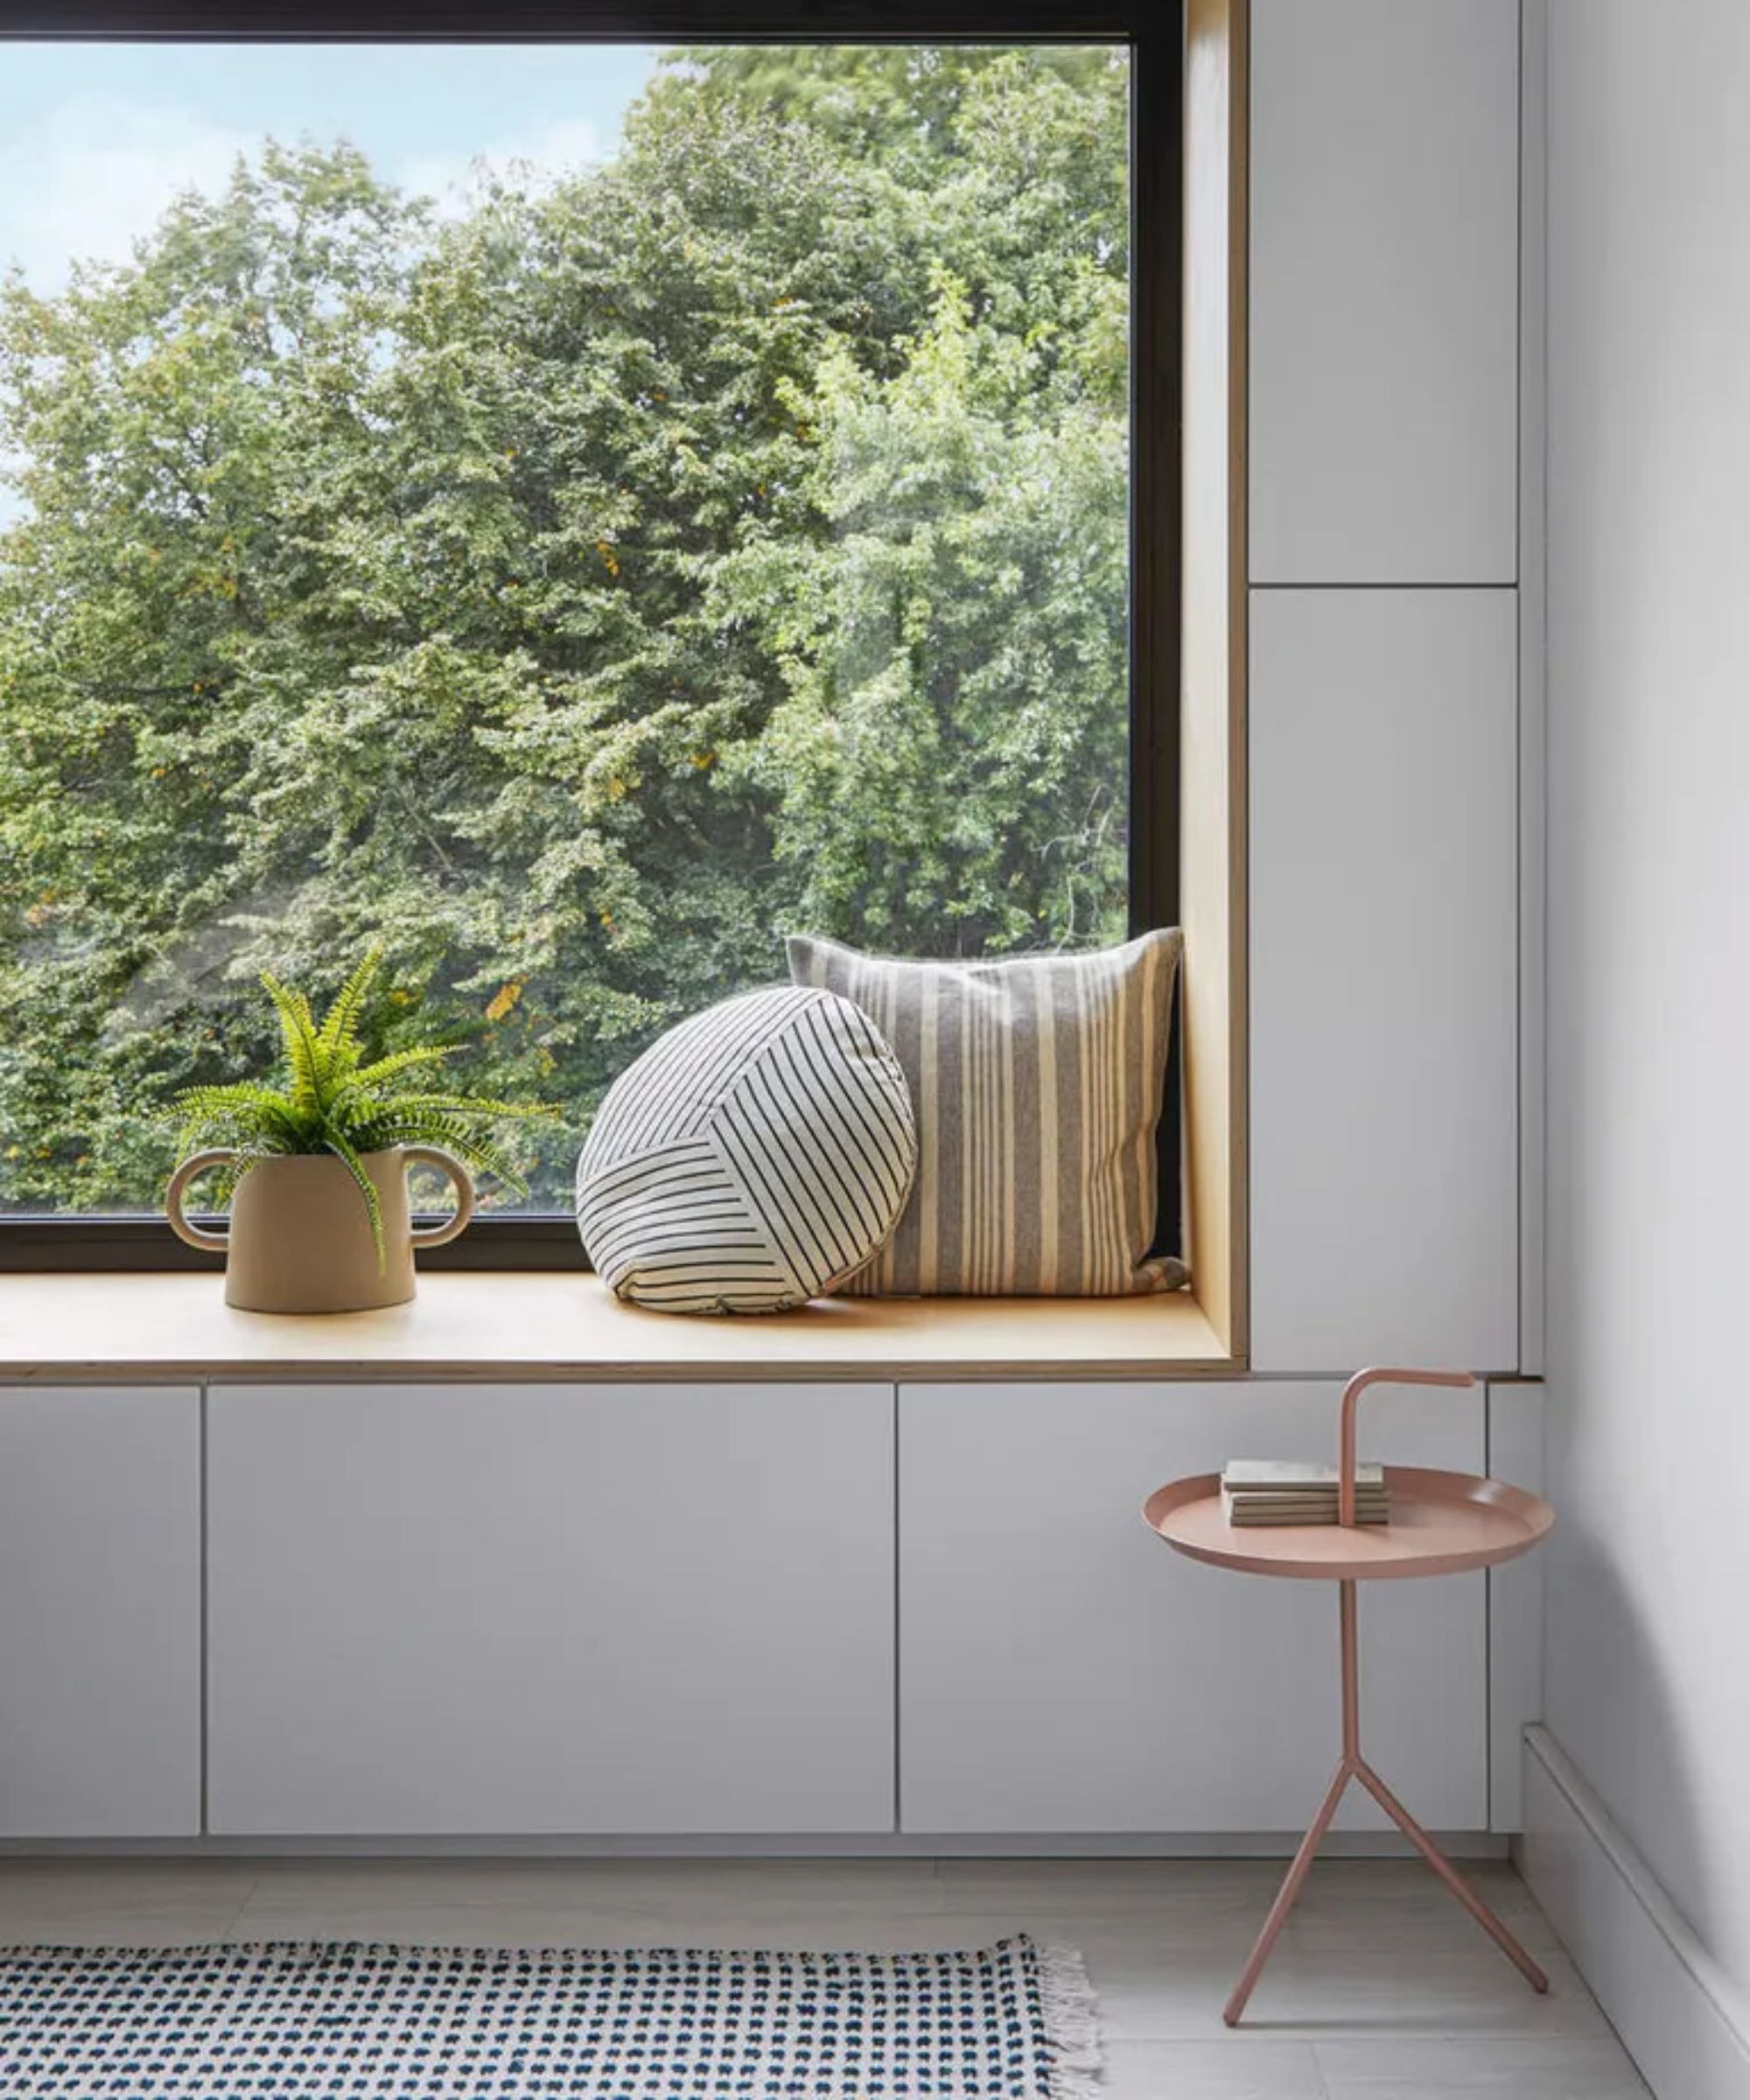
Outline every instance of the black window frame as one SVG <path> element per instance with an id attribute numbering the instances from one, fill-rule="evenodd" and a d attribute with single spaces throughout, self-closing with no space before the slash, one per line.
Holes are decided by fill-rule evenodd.
<path id="1" fill-rule="evenodd" d="M 806 42 L 1124 43 L 1131 50 L 1131 390 L 1130 751 L 1130 916 L 1132 933 L 1178 923 L 1180 776 L 1183 6 L 1131 0 L 1013 0 L 1006 6 L 961 0 L 744 0 L 738 6 L 704 0 L 498 0 L 489 11 L 464 0 L 0 0 L 0 61 L 8 40 L 102 41 L 134 38 L 196 42 Z M 186 1247 L 160 1216 L 0 1216 L 0 1272 L 216 1270 L 224 1257 Z M 486 1215 L 453 1243 L 419 1256 L 422 1270 L 575 1270 L 587 1266 L 573 1222 L 567 1217 Z M 1163 1222 L 1157 1246 L 1176 1246 L 1180 1168 L 1176 1044 L 1159 1142 Z"/>

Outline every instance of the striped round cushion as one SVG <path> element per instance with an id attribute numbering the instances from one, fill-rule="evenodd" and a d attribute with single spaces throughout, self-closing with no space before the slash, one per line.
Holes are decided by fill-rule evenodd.
<path id="1" fill-rule="evenodd" d="M 578 1223 L 592 1263 L 616 1296 L 666 1311 L 698 1313 L 780 1310 L 834 1289 L 878 1254 L 894 1230 L 910 1193 L 916 1161 L 915 1133 L 905 1075 L 874 1023 L 853 1003 L 820 989 L 780 988 L 732 998 L 686 1021 L 657 1040 L 610 1088 L 578 1163 Z"/>

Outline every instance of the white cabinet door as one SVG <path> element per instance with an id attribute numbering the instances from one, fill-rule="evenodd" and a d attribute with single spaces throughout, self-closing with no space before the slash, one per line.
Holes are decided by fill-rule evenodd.
<path id="1" fill-rule="evenodd" d="M 1336 1587 L 1222 1572 L 1176 1556 L 1142 1523 L 1139 1506 L 1157 1485 L 1241 1455 L 1334 1457 L 1337 1386 L 1163 1383 L 906 1386 L 900 1389 L 901 1827 L 914 1833 L 1289 1831 L 1310 1820 L 1340 1753 Z M 1408 1806 L 1433 1829 L 1480 1829 L 1488 1825 L 1484 1577 L 1364 1586 L 1361 1604 L 1365 1746 Z M 1362 1401 L 1362 1455 L 1480 1471 L 1484 1450 L 1480 1393 L 1380 1390 Z M 1350 1799 L 1345 1827 L 1381 1827 L 1372 1802 Z"/>
<path id="2" fill-rule="evenodd" d="M 1250 645 L 1250 837 L 1252 1366 L 1264 1371 L 1325 1374 L 1383 1361 L 1499 1370 L 1517 1363 L 1517 859 L 1515 592 L 1457 590 L 1254 592 Z"/>
<path id="3" fill-rule="evenodd" d="M 211 1829 L 220 1833 L 858 1832 L 891 1829 L 893 1805 L 892 1388 L 877 1385 L 663 1385 L 382 1386 L 215 1389 L 209 1396 L 209 1796 Z"/>
<path id="4" fill-rule="evenodd" d="M 87 1838 L 189 1836 L 200 1830 L 200 1395 L 194 1389 L 16 1388 L 0 1390 L 0 1836 Z"/>
<path id="5" fill-rule="evenodd" d="M 1516 577 L 1518 164 L 1518 1 L 1508 0 L 1252 0 L 1250 508 L 1251 579 L 1269 583 L 1508 583 Z"/>

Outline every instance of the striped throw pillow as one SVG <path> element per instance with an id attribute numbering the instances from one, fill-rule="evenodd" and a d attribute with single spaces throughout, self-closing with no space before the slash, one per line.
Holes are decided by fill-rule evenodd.
<path id="1" fill-rule="evenodd" d="M 832 1290 L 878 1253 L 895 1228 L 914 1183 L 916 1138 L 904 1074 L 876 1027 L 858 1006 L 825 990 L 780 987 L 729 999 L 673 1028 L 647 1051 L 610 1087 L 579 1160 L 576 1190 L 578 1225 L 594 1266 L 617 1296 L 654 1308 L 691 1314 L 782 1310 Z"/>
<path id="2" fill-rule="evenodd" d="M 796 935 L 788 942 L 792 980 L 851 998 L 880 1028 L 904 1068 L 918 1122 L 919 1166 L 915 1194 L 889 1246 L 850 1286 L 855 1292 L 894 1295 L 983 1294 L 1106 1296 L 1178 1288 L 1187 1272 L 1177 1259 L 1148 1256 L 1158 1210 L 1156 1130 L 1161 1107 L 1180 934 L 1159 930 L 1103 952 L 957 963 L 873 958 L 826 940 Z"/>

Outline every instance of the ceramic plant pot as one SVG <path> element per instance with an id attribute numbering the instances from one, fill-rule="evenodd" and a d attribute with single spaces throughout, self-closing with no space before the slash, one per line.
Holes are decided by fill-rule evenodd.
<path id="1" fill-rule="evenodd" d="M 198 1172 L 235 1157 L 228 1148 L 202 1151 L 181 1164 L 169 1185 L 164 1208 L 172 1228 L 188 1245 L 227 1253 L 225 1300 L 239 1309 L 280 1313 L 322 1313 L 360 1311 L 406 1302 L 416 1295 L 415 1248 L 439 1246 L 458 1236 L 470 1221 L 475 1206 L 472 1181 L 463 1164 L 440 1149 L 411 1145 L 365 1154 L 361 1162 L 378 1194 L 387 1257 L 381 1267 L 363 1195 L 340 1161 L 329 1154 L 276 1156 L 259 1161 L 244 1172 L 233 1197 L 228 1231 L 211 1232 L 191 1223 L 182 1214 L 183 1193 Z M 435 1228 L 415 1231 L 410 1225 L 406 1170 L 416 1162 L 434 1166 L 451 1176 L 458 1196 L 456 1214 Z"/>

